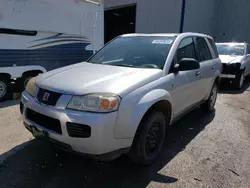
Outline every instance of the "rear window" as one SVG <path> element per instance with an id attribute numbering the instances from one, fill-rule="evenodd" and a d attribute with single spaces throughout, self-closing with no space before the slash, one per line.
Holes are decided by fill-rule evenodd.
<path id="1" fill-rule="evenodd" d="M 217 59 L 219 57 L 216 45 L 215 44 L 213 39 L 207 38 L 209 42 L 213 49 L 214 53 Z"/>
<path id="2" fill-rule="evenodd" d="M 4 34 L 17 35 L 31 36 L 35 36 L 37 35 L 37 31 L 23 30 L 14 29 L 0 28 L 0 34 Z"/>

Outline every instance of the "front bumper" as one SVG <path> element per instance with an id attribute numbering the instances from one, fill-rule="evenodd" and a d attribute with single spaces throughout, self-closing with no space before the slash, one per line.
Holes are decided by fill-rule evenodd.
<path id="1" fill-rule="evenodd" d="M 119 151 L 121 154 L 121 150 L 125 152 L 131 145 L 132 141 L 129 139 L 115 139 L 114 136 L 115 125 L 116 123 L 117 112 L 108 113 L 104 114 L 100 113 L 92 113 L 65 109 L 71 97 L 72 96 L 66 95 L 62 95 L 54 107 L 44 105 L 37 102 L 36 99 L 31 96 L 25 91 L 22 93 L 20 109 L 21 108 L 23 120 L 26 127 L 31 125 L 35 126 L 39 130 L 45 130 L 48 134 L 50 140 L 59 142 L 68 146 L 74 151 L 89 155 L 101 155 L 109 153 L 115 153 L 115 151 Z M 29 109 L 50 118 L 52 118 L 60 122 L 60 126 L 61 130 L 59 131 L 51 130 L 48 126 L 43 126 L 30 120 L 27 116 L 27 112 Z M 83 138 L 69 136 L 69 132 L 68 130 L 67 123 L 75 123 L 81 125 L 88 125 L 91 129 L 91 133 L 89 137 Z M 42 123 L 46 122 L 43 118 Z"/>
<path id="2" fill-rule="evenodd" d="M 241 64 L 237 63 L 233 64 L 230 64 L 222 63 L 222 67 L 221 78 L 224 79 L 236 79 L 239 74 L 241 73 L 241 69 L 240 68 Z"/>

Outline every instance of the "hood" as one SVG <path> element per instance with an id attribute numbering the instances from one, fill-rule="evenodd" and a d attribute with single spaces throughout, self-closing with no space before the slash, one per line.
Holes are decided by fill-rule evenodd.
<path id="1" fill-rule="evenodd" d="M 225 55 L 221 55 L 219 56 L 222 62 L 222 63 L 229 64 L 235 63 L 239 63 L 243 60 L 243 56 L 237 56 Z"/>
<path id="2" fill-rule="evenodd" d="M 101 92 L 108 93 L 113 93 L 118 95 L 122 97 L 134 90 L 144 85 L 162 77 L 162 70 L 156 69 L 152 69 L 132 68 L 115 66 L 95 64 L 84 62 L 82 63 L 76 64 L 58 69 L 45 73 L 41 75 L 36 78 L 36 83 L 38 87 L 49 90 L 66 94 L 75 95 L 82 95 L 92 93 L 97 93 Z"/>

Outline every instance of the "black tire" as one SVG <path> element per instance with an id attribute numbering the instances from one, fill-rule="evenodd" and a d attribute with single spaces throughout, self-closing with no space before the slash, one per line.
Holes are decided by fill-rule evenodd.
<path id="1" fill-rule="evenodd" d="M 34 77 L 36 76 L 34 75 L 35 76 L 31 75 L 24 75 L 17 83 L 17 87 L 20 91 L 20 92 L 24 91 L 28 82 L 28 81 Z"/>
<path id="2" fill-rule="evenodd" d="M 237 75 L 235 81 L 234 85 L 236 89 L 240 89 L 239 90 L 242 88 L 244 80 L 244 71 L 243 71 Z"/>
<path id="3" fill-rule="evenodd" d="M 0 102 L 2 102 L 8 99 L 9 99 L 11 91 L 9 90 L 11 90 L 10 87 L 10 80 L 8 78 L 4 77 L 1 77 L 0 75 Z"/>
<path id="4" fill-rule="evenodd" d="M 23 89 L 25 89 L 27 84 L 29 80 L 33 78 L 33 76 L 26 76 L 25 78 L 24 76 L 23 83 Z"/>
<path id="5" fill-rule="evenodd" d="M 202 104 L 201 105 L 201 109 L 206 112 L 210 112 L 214 111 L 214 107 L 216 103 L 218 90 L 218 86 L 217 83 L 214 83 L 214 84 L 211 90 L 208 100 L 206 101 Z"/>
<path id="6" fill-rule="evenodd" d="M 130 159 L 134 162 L 139 165 L 146 166 L 150 165 L 159 155 L 161 151 L 165 138 L 167 125 L 166 124 L 166 119 L 163 113 L 158 111 L 152 111 L 152 112 L 146 115 L 141 122 L 136 133 L 131 149 L 129 155 Z"/>

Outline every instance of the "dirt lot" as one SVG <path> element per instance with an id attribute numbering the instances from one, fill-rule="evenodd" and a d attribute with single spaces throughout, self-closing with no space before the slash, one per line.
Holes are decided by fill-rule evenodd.
<path id="1" fill-rule="evenodd" d="M 121 187 L 128 188 L 157 187 L 155 188 L 166 187 L 238 187 L 250 187 L 250 84 L 248 81 L 242 91 L 234 92 L 230 90 L 223 90 L 219 94 L 215 113 L 208 115 L 203 114 L 199 109 L 192 112 L 183 118 L 172 127 L 169 134 L 164 151 L 161 156 L 155 164 L 146 168 L 141 168 L 133 165 L 125 156 L 113 162 L 105 163 L 100 162 L 73 155 L 59 155 L 50 147 L 44 143 L 34 140 L 32 136 L 23 126 L 20 119 L 18 101 L 10 101 L 0 104 L 0 188 L 19 187 L 45 187 L 49 188 L 62 187 L 101 187 L 116 188 Z"/>

